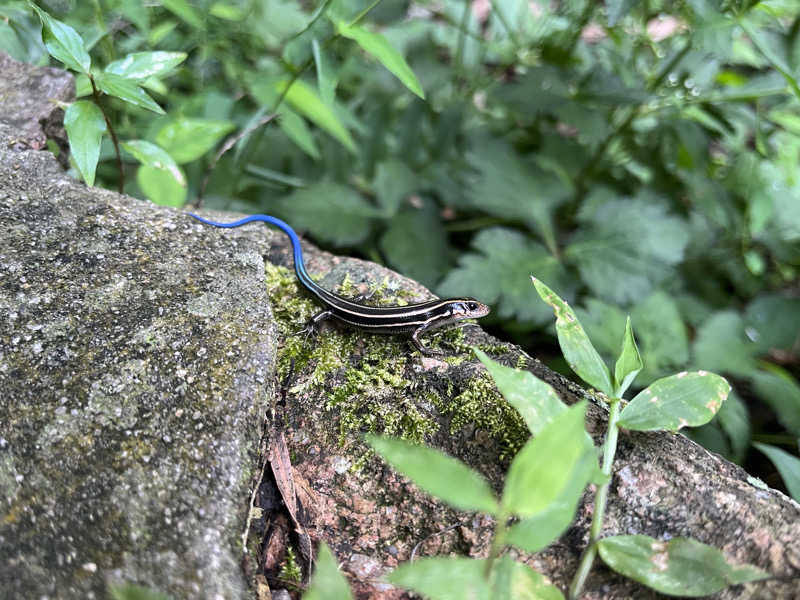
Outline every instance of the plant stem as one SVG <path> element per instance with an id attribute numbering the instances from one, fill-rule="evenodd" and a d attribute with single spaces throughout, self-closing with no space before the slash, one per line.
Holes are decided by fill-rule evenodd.
<path id="1" fill-rule="evenodd" d="M 620 409 L 620 399 L 610 399 L 608 429 L 604 445 L 603 456 L 602 472 L 606 480 L 599 488 L 595 496 L 594 511 L 590 531 L 589 543 L 583 554 L 577 571 L 569 591 L 569 600 L 577 600 L 581 592 L 590 571 L 597 552 L 597 545 L 602 529 L 603 522 L 611 480 L 611 470 L 616 450 L 618 435 L 617 423 L 619 419 Z"/>
<path id="2" fill-rule="evenodd" d="M 502 513 L 496 517 L 497 519 L 495 529 L 491 545 L 484 572 L 484 577 L 488 582 L 493 565 L 495 561 L 498 557 L 505 544 L 508 516 Z"/>
<path id="3" fill-rule="evenodd" d="M 118 140 L 116 133 L 108 116 L 102 105 L 100 93 L 96 86 L 93 76 L 90 74 L 88 77 L 92 87 L 94 102 L 98 107 L 103 115 L 104 119 L 115 149 L 116 156 L 119 173 L 120 175 L 118 189 L 119 193 L 123 193 L 125 176 Z"/>

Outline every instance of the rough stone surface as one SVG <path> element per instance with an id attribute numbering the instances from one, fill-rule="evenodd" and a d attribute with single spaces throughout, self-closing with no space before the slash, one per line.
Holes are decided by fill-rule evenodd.
<path id="1" fill-rule="evenodd" d="M 486 556 L 493 524 L 487 516 L 459 513 L 435 501 L 366 452 L 361 435 L 367 429 L 410 431 L 482 472 L 498 491 L 510 459 L 507 432 L 512 428 L 481 365 L 471 359 L 439 361 L 408 352 L 401 341 L 333 330 L 314 341 L 310 353 L 285 358 L 304 343 L 288 335 L 315 307 L 301 297 L 294 283 L 270 285 L 274 264 L 291 265 L 287 240 L 262 226 L 222 232 L 188 220 L 183 214 L 102 190 L 91 190 L 65 176 L 51 155 L 14 142 L 28 122 L 15 116 L 13 128 L 0 116 L 0 569 L 0 598 L 105 598 L 107 581 L 134 581 L 169 593 L 175 598 L 263 598 L 297 589 L 296 582 L 281 580 L 289 546 L 306 574 L 303 538 L 330 544 L 359 599 L 409 598 L 380 577 L 411 556 L 451 555 Z M 683 534 L 724 549 L 731 557 L 785 577 L 800 573 L 800 506 L 780 493 L 754 485 L 745 472 L 679 435 L 621 433 L 604 534 L 640 533 L 663 539 Z M 385 281 L 390 294 L 408 290 L 413 299 L 427 297 L 423 288 L 371 263 L 331 256 L 307 246 L 309 271 L 333 288 L 346 276 L 357 289 Z M 509 345 L 501 344 L 473 328 L 467 335 L 504 364 L 524 367 L 551 384 L 568 404 L 589 397 L 587 429 L 599 443 L 607 418 L 602 402 Z M 589 489 L 574 523 L 556 543 L 534 556 L 516 555 L 565 590 L 587 539 L 591 510 Z M 582 598 L 618 599 L 659 597 L 597 564 Z M 714 598 L 796 599 L 797 581 L 778 580 L 729 588 Z M 43 73 L 27 66 L 18 82 L 37 81 Z M 291 484 L 297 494 L 290 515 L 284 490 Z M 273 453 L 286 442 L 280 475 Z"/>
<path id="2" fill-rule="evenodd" d="M 0 598 L 105 598 L 107 581 L 139 582 L 185 598 L 238 598 L 248 596 L 240 570 L 241 542 L 263 419 L 269 401 L 275 342 L 263 281 L 263 260 L 255 241 L 221 239 L 179 213 L 106 191 L 89 189 L 65 175 L 51 153 L 19 148 L 18 120 L 13 127 L 0 121 L 0 501 Z M 32 82 L 51 76 L 53 70 L 29 68 Z"/>
<path id="3" fill-rule="evenodd" d="M 28 65 L 14 60 L 4 53 L 0 53 L 0 120 L 12 126 L 13 137 L 5 141 L 17 148 L 43 149 L 49 139 L 55 140 L 63 152 L 67 147 L 63 126 L 63 111 L 53 101 L 68 102 L 74 98 L 74 88 L 73 77 L 63 70 L 55 68 L 32 68 Z"/>

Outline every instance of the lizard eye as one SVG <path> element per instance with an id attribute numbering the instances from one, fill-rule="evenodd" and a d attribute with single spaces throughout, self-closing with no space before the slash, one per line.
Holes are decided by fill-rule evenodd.
<path id="1" fill-rule="evenodd" d="M 471 311 L 477 311 L 479 307 L 477 302 L 468 302 L 467 304 L 467 308 Z"/>

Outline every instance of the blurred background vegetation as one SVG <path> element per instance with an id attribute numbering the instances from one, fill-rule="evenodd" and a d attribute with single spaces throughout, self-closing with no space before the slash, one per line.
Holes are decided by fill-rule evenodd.
<path id="1" fill-rule="evenodd" d="M 539 300 L 529 278 L 534 273 L 574 306 L 595 343 L 609 358 L 619 352 L 626 315 L 630 313 L 646 367 L 637 384 L 685 369 L 709 369 L 728 377 L 736 388 L 713 423 L 686 434 L 800 499 L 800 283 L 800 86 L 800 8 L 795 0 L 578 1 L 530 0 L 238 0 L 41 0 L 37 5 L 77 30 L 99 70 L 135 52 L 186 52 L 185 62 L 140 83 L 167 113 L 161 115 L 105 95 L 101 100 L 120 140 L 146 140 L 165 150 L 175 161 L 173 170 L 138 164 L 136 152 L 123 154 L 126 193 L 170 206 L 191 204 L 246 213 L 264 212 L 282 217 L 320 246 L 383 263 L 425 284 L 440 295 L 472 295 L 494 306 L 489 328 L 570 376 L 554 340 L 551 309 Z M 37 16 L 27 2 L 0 2 L 0 48 L 22 61 L 50 65 Z M 96 183 L 116 190 L 122 180 L 108 135 L 102 145 Z M 76 83 L 79 97 L 91 93 L 84 75 Z"/>

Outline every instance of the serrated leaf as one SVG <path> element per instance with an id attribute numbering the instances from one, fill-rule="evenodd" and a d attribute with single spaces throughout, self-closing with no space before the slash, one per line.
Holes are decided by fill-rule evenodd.
<path id="1" fill-rule="evenodd" d="M 506 219 L 519 220 L 533 231 L 538 233 L 547 247 L 553 252 L 556 248 L 555 231 L 552 219 L 553 212 L 570 197 L 571 190 L 553 174 L 543 170 L 529 160 L 525 160 L 508 144 L 501 139 L 476 140 L 466 158 L 476 173 L 469 180 L 468 188 L 472 204 L 483 212 Z"/>
<path id="2" fill-rule="evenodd" d="M 643 369 L 643 363 L 636 344 L 631 325 L 631 320 L 628 316 L 626 323 L 621 350 L 615 366 L 614 387 L 615 385 L 615 397 L 621 398 L 632 382 L 638 374 Z"/>
<path id="3" fill-rule="evenodd" d="M 794 435 L 800 437 L 800 384 L 786 371 L 774 365 L 769 365 L 769 371 L 758 371 L 751 375 L 752 382 L 756 392 L 761 399 L 770 406 L 775 413 L 779 422 L 790 432 Z"/>
<path id="4" fill-rule="evenodd" d="M 329 106 L 333 106 L 335 97 L 335 92 L 338 82 L 338 75 L 329 56 L 323 52 L 317 39 L 312 39 L 312 52 L 314 59 L 316 68 L 317 82 L 320 96 L 323 102 Z"/>
<path id="5" fill-rule="evenodd" d="M 165 112 L 135 81 L 116 75 L 109 73 L 103 73 L 98 75 L 95 79 L 97 85 L 104 93 L 118 98 L 134 105 L 139 106 L 160 114 L 165 114 Z"/>
<path id="6" fill-rule="evenodd" d="M 689 239 L 688 227 L 682 218 L 669 214 L 666 203 L 654 198 L 643 197 L 607 201 L 597 206 L 587 200 L 580 216 L 581 226 L 563 253 L 565 258 L 577 267 L 583 280 L 592 290 L 594 294 L 613 303 L 622 304 L 639 300 L 651 292 L 654 287 L 672 273 L 672 267 L 682 260 L 684 251 Z"/>
<path id="7" fill-rule="evenodd" d="M 421 209 L 411 207 L 396 214 L 388 223 L 388 227 L 380 239 L 380 247 L 390 265 L 402 273 L 428 286 L 433 286 L 438 282 L 449 265 L 447 235 L 439 217 L 437 207 L 427 201 Z"/>
<path id="8" fill-rule="evenodd" d="M 755 442 L 753 445 L 768 457 L 778 470 L 791 496 L 796 502 L 800 502 L 800 459 L 793 455 L 779 448 L 769 445 Z"/>
<path id="9" fill-rule="evenodd" d="M 376 58 L 379 62 L 399 79 L 408 89 L 421 98 L 425 98 L 424 91 L 412 70 L 401 54 L 389 44 L 385 37 L 377 33 L 370 32 L 360 25 L 347 25 L 341 22 L 337 27 L 339 34 L 356 42 L 366 52 Z"/>
<path id="10" fill-rule="evenodd" d="M 553 308 L 556 318 L 556 330 L 561 350 L 571 369 L 588 384 L 596 388 L 609 396 L 613 396 L 613 387 L 608 367 L 590 341 L 577 317 L 571 307 L 546 285 L 536 278 L 532 277 L 535 288 L 542 300 Z"/>
<path id="11" fill-rule="evenodd" d="M 310 584 L 306 592 L 302 595 L 303 600 L 352 600 L 352 594 L 346 578 L 338 569 L 337 562 L 335 557 L 325 542 L 322 542 L 319 547 L 318 556 L 315 562 L 315 570 Z"/>
<path id="12" fill-rule="evenodd" d="M 516 561 L 504 554 L 498 558 L 492 566 L 489 582 L 492 600 L 565 600 L 559 589 L 552 585 L 546 577 L 526 565 Z"/>
<path id="13" fill-rule="evenodd" d="M 597 461 L 594 447 L 584 428 L 586 402 L 582 401 L 559 415 L 540 432 L 538 436 L 527 442 L 513 460 L 508 472 L 501 500 L 502 512 L 516 515 L 524 518 L 534 516 L 555 506 L 576 502 L 597 470 Z M 566 490 L 570 492 L 570 497 L 565 497 Z"/>
<path id="14" fill-rule="evenodd" d="M 296 191 L 291 194 L 278 200 L 272 204 L 272 212 L 288 221 L 297 229 L 311 232 L 317 239 L 337 245 L 354 245 L 364 240 L 370 233 L 372 226 L 372 220 L 380 215 L 380 211 L 366 201 L 356 192 L 350 188 L 331 182 L 322 182 Z"/>
<path id="15" fill-rule="evenodd" d="M 114 61 L 105 67 L 105 72 L 117 75 L 129 79 L 143 80 L 149 77 L 164 75 L 186 59 L 187 54 L 183 52 L 152 51 L 154 52 L 139 52 L 128 54 L 125 58 Z"/>
<path id="16" fill-rule="evenodd" d="M 739 375 L 746 375 L 754 373 L 757 367 L 755 359 L 758 349 L 753 342 L 749 340 L 745 333 L 743 320 L 737 312 L 729 310 L 715 313 L 699 327 L 693 344 L 694 364 L 704 369 L 733 373 Z"/>
<path id="17" fill-rule="evenodd" d="M 728 586 L 768 578 L 769 574 L 751 565 L 734 565 L 728 562 L 724 554 L 718 549 L 688 538 L 674 538 L 666 542 L 642 535 L 616 536 L 601 539 L 598 543 L 599 553 L 604 562 L 614 570 L 661 593 L 686 597 L 699 597 L 713 594 Z"/>
<path id="18" fill-rule="evenodd" d="M 425 558 L 402 564 L 390 574 L 387 579 L 393 585 L 412 590 L 430 600 L 491 600 L 489 585 L 484 575 L 485 560 L 456 557 L 448 558 Z"/>
<path id="19" fill-rule="evenodd" d="M 538 300 L 535 292 L 528 283 L 531 273 L 552 282 L 563 290 L 573 290 L 575 286 L 574 278 L 570 278 L 557 259 L 547 252 L 544 247 L 516 231 L 504 228 L 496 227 L 482 230 L 473 239 L 472 246 L 476 252 L 462 254 L 459 259 L 459 266 L 448 274 L 439 286 L 438 291 L 442 296 L 476 296 L 483 301 L 494 305 L 493 309 L 502 318 L 514 317 L 526 323 L 545 324 L 550 318 L 550 311 Z"/>
<path id="20" fill-rule="evenodd" d="M 52 17 L 46 12 L 31 3 L 32 7 L 40 18 L 42 25 L 42 39 L 50 55 L 58 60 L 71 69 L 80 73 L 88 74 L 91 67 L 91 60 L 80 35 L 70 26 Z"/>
<path id="21" fill-rule="evenodd" d="M 436 450 L 399 439 L 369 435 L 367 441 L 388 463 L 422 489 L 452 506 L 461 510 L 479 511 L 494 515 L 497 511 L 497 502 L 494 493 L 484 477 L 461 462 Z"/>
<path id="22" fill-rule="evenodd" d="M 85 182 L 90 186 L 94 184 L 96 168 L 99 157 L 101 140 L 107 129 L 105 120 L 101 111 L 92 101 L 75 101 L 66 109 L 64 117 L 64 124 L 68 137 L 71 153 Z"/>
<path id="23" fill-rule="evenodd" d="M 731 389 L 729 383 L 723 378 L 713 373 L 701 371 L 689 373 L 684 372 L 658 380 L 639 393 L 620 413 L 619 427 L 641 431 L 664 430 L 676 431 L 685 426 L 698 426 L 709 422 L 719 410 Z"/>
<path id="24" fill-rule="evenodd" d="M 484 353 L 476 348 L 472 348 L 476 355 L 487 369 L 504 397 L 521 415 L 532 435 L 536 436 L 548 424 L 567 409 L 566 405 L 561 401 L 558 395 L 552 387 L 534 376 L 529 372 L 504 366 L 491 359 Z"/>
<path id="25" fill-rule="evenodd" d="M 162 148 L 180 165 L 197 159 L 214 147 L 217 142 L 234 128 L 234 124 L 229 121 L 206 119 L 179 117 L 164 124 L 155 135 L 155 142 Z"/>

